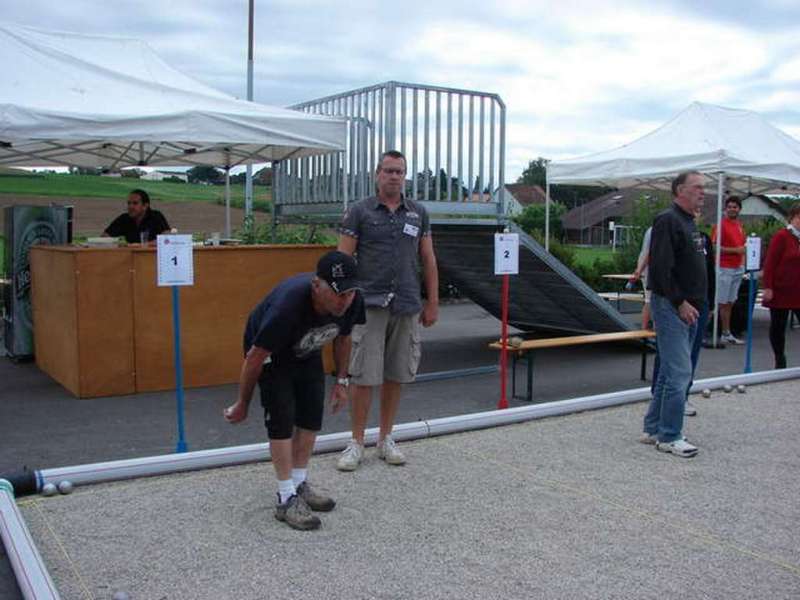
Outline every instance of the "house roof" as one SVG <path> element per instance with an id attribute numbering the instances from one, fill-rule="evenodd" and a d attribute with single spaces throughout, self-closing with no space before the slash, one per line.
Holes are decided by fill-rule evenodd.
<path id="1" fill-rule="evenodd" d="M 546 195 L 544 191 L 539 185 L 518 184 L 506 184 L 505 188 L 516 200 L 523 207 L 534 204 L 544 204 L 546 201 Z"/>
<path id="2" fill-rule="evenodd" d="M 565 213 L 562 218 L 562 227 L 566 230 L 579 230 L 600 225 L 610 219 L 617 219 L 630 216 L 637 201 L 644 196 L 652 198 L 655 203 L 658 197 L 654 192 L 631 188 L 609 192 Z M 713 194 L 706 194 L 702 214 L 702 222 L 708 224 L 714 224 L 716 220 L 717 196 Z M 753 195 L 757 198 L 781 214 L 786 213 L 778 201 L 763 195 Z M 753 215 L 752 218 L 763 218 L 764 215 Z M 667 194 L 662 192 L 660 197 L 665 198 Z M 742 217 L 751 217 L 742 213 Z"/>
<path id="3" fill-rule="evenodd" d="M 643 196 L 655 198 L 655 193 L 638 189 L 625 189 L 610 192 L 602 195 L 592 200 L 570 210 L 562 216 L 562 228 L 580 230 L 601 224 L 608 219 L 615 219 L 625 216 L 630 215 L 636 202 Z"/>

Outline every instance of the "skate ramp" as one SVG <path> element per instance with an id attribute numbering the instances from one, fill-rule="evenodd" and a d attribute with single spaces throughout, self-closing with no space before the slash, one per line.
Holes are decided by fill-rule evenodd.
<path id="1" fill-rule="evenodd" d="M 531 237 L 512 224 L 509 231 L 520 234 L 519 275 L 510 276 L 509 323 L 518 329 L 584 334 L 618 332 L 632 329 L 621 314 L 600 297 L 586 284 Z M 434 242 L 441 280 L 455 284 L 463 296 L 468 297 L 496 317 L 501 317 L 501 277 L 494 275 L 494 233 L 498 231 L 496 225 L 433 223 Z"/>

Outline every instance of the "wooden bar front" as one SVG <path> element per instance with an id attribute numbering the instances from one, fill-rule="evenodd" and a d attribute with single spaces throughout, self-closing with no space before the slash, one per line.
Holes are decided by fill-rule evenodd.
<path id="1" fill-rule="evenodd" d="M 175 385 L 171 290 L 156 286 L 156 252 L 154 248 L 130 247 L 107 249 L 60 246 L 42 246 L 31 249 L 32 295 L 36 364 L 77 397 L 97 397 L 173 389 Z M 242 364 L 242 333 L 248 313 L 279 282 L 290 275 L 314 270 L 317 260 L 329 247 L 305 245 L 260 246 L 195 247 L 194 255 L 194 285 L 180 288 L 182 351 L 185 386 L 192 387 L 236 383 Z"/>

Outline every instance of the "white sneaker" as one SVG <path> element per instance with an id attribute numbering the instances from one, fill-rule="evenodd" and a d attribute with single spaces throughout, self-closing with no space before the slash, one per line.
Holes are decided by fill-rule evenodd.
<path id="1" fill-rule="evenodd" d="M 670 442 L 656 442 L 656 449 L 662 452 L 671 453 L 679 457 L 688 458 L 694 457 L 698 452 L 698 448 L 690 443 L 684 438 L 680 438 Z"/>
<path id="2" fill-rule="evenodd" d="M 347 446 L 343 451 L 337 463 L 337 469 L 341 471 L 352 471 L 356 470 L 363 458 L 364 452 L 364 447 L 357 440 L 351 439 Z"/>
<path id="3" fill-rule="evenodd" d="M 684 410 L 684 415 L 687 416 L 695 416 L 697 415 L 697 411 L 694 405 L 692 404 L 687 400 L 685 403 Z"/>
<path id="4" fill-rule="evenodd" d="M 745 342 L 740 339 L 736 338 L 732 333 L 726 332 L 721 335 L 720 340 L 726 343 L 736 345 L 743 345 Z"/>
<path id="5" fill-rule="evenodd" d="M 383 441 L 378 444 L 378 457 L 384 460 L 389 464 L 394 465 L 401 465 L 405 464 L 406 460 L 402 452 L 398 448 L 391 436 L 386 436 Z"/>
<path id="6" fill-rule="evenodd" d="M 658 442 L 656 434 L 650 434 L 644 431 L 639 438 L 639 442 L 643 444 L 650 445 L 654 445 Z"/>

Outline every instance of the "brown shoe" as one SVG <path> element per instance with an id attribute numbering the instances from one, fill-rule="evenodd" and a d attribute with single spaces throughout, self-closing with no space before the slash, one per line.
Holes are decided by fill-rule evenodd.
<path id="1" fill-rule="evenodd" d="M 336 503 L 332 498 L 317 493 L 311 486 L 307 480 L 297 487 L 296 494 L 304 500 L 311 510 L 322 512 L 329 512 L 335 507 Z"/>
<path id="2" fill-rule="evenodd" d="M 302 498 L 295 494 L 288 499 L 285 503 L 277 505 L 275 511 L 275 518 L 280 521 L 284 522 L 291 527 L 298 530 L 311 530 L 319 528 L 321 524 L 320 519 L 312 514 L 309 507 Z"/>

